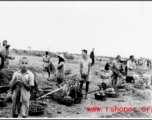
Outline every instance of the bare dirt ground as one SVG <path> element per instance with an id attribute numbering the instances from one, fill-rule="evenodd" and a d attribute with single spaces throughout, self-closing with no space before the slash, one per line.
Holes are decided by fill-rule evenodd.
<path id="1" fill-rule="evenodd" d="M 75 104 L 69 107 L 60 104 L 53 100 L 48 98 L 43 101 L 48 105 L 43 115 L 37 116 L 29 116 L 29 118 L 80 118 L 150 118 L 152 114 L 151 98 L 152 94 L 152 88 L 149 89 L 142 90 L 138 89 L 133 90 L 131 89 L 125 93 L 120 92 L 118 98 L 109 98 L 108 97 L 106 101 L 97 101 L 94 96 L 94 93 L 88 95 L 89 99 L 83 99 L 81 104 Z M 42 73 L 42 58 L 40 57 L 31 57 L 29 56 L 31 63 L 30 65 L 36 69 L 37 78 L 39 78 L 37 80 L 39 84 L 39 88 L 49 86 L 49 85 L 45 83 L 47 77 L 47 73 Z M 91 73 L 92 78 L 91 80 L 89 92 L 93 90 L 98 89 L 97 84 L 102 82 L 102 79 L 98 76 L 94 74 L 94 71 L 99 71 L 103 66 L 103 64 L 97 64 L 92 68 Z M 105 111 L 106 106 L 107 107 L 112 107 L 116 105 L 118 107 L 136 107 L 136 111 L 132 112 L 115 112 Z M 11 112 L 11 103 L 8 103 L 6 107 L 2 108 L 0 111 L 0 117 L 9 118 L 10 118 Z M 66 63 L 66 69 L 72 69 L 72 74 L 70 75 L 78 74 L 79 76 L 79 66 L 78 64 Z M 97 112 L 88 112 L 87 109 L 89 107 L 101 107 L 103 111 Z M 10 61 L 10 65 L 13 67 L 17 67 L 19 59 L 22 56 L 16 56 L 16 60 L 12 61 Z M 142 112 L 142 107 L 150 107 L 150 112 Z M 53 64 L 57 65 L 57 61 L 56 59 L 52 59 Z M 152 71 L 148 73 L 152 75 Z M 50 83 L 54 83 L 52 82 L 50 81 Z"/>

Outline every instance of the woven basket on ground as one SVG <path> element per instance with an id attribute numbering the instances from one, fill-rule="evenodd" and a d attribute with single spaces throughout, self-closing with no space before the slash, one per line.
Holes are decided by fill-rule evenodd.
<path id="1" fill-rule="evenodd" d="M 39 115 L 43 114 L 47 106 L 45 103 L 37 102 L 31 102 L 30 105 L 29 110 L 29 114 L 30 116 Z"/>

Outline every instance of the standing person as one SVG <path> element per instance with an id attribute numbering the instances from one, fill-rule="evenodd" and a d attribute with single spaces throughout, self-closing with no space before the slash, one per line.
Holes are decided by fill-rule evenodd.
<path id="1" fill-rule="evenodd" d="M 89 77 L 91 66 L 91 60 L 87 55 L 87 50 L 82 50 L 82 60 L 80 62 L 80 73 L 81 77 L 80 86 L 81 92 L 82 90 L 84 81 L 85 83 L 86 81 L 86 94 L 89 90 L 89 85 L 90 81 L 89 83 Z M 85 95 L 85 99 L 87 99 L 87 95 Z"/>
<path id="2" fill-rule="evenodd" d="M 93 48 L 91 53 L 90 54 L 90 59 L 92 60 L 91 63 L 91 68 L 95 63 L 95 57 L 94 52 L 94 48 Z M 92 78 L 92 71 L 90 69 L 90 76 L 89 76 L 91 80 Z"/>
<path id="3" fill-rule="evenodd" d="M 129 83 L 133 83 L 131 82 L 135 83 L 134 78 L 134 70 L 136 69 L 136 65 L 134 60 L 135 60 L 134 56 L 132 54 L 130 57 L 130 60 L 127 61 L 127 71 L 126 82 Z"/>
<path id="4" fill-rule="evenodd" d="M 28 117 L 29 108 L 30 96 L 31 96 L 30 92 L 32 88 L 34 85 L 34 74 L 27 69 L 27 64 L 28 66 L 29 61 L 26 57 L 22 57 L 19 62 L 20 68 L 20 70 L 14 73 L 14 74 L 10 83 L 10 85 L 12 89 L 11 89 L 13 94 L 12 98 L 13 102 L 12 109 L 12 117 L 17 118 L 19 115 L 23 117 L 24 118 Z"/>
<path id="5" fill-rule="evenodd" d="M 149 58 L 147 61 L 147 66 L 150 70 L 151 66 L 150 68 L 151 64 L 150 66 L 151 62 Z"/>
<path id="6" fill-rule="evenodd" d="M 44 61 L 43 65 L 44 69 L 48 74 L 48 81 L 50 78 L 50 66 L 49 68 L 50 63 L 50 59 L 49 52 L 47 50 L 45 53 L 45 56 L 43 56 L 43 63 Z"/>
<path id="7" fill-rule="evenodd" d="M 111 70 L 113 71 L 112 80 L 112 85 L 116 92 L 117 92 L 117 87 L 116 89 L 117 85 L 116 87 L 119 76 L 123 71 L 123 67 L 120 61 L 121 61 L 121 57 L 119 54 L 114 61 L 112 63 L 111 67 L 112 69 Z"/>
<path id="8" fill-rule="evenodd" d="M 8 68 L 9 66 L 9 58 L 6 58 L 4 64 L 5 62 L 5 67 Z M 7 45 L 7 40 L 4 40 L 3 42 L 3 46 L 6 47 Z M 7 55 L 9 55 L 9 50 L 7 48 L 6 51 Z"/>
<path id="9" fill-rule="evenodd" d="M 61 85 L 65 77 L 65 59 L 63 55 L 62 53 L 62 55 L 58 55 L 58 59 L 59 59 L 57 67 L 57 75 L 56 73 L 57 84 L 55 84 L 59 87 L 62 87 L 59 85 Z"/>
<path id="10" fill-rule="evenodd" d="M 94 49 L 93 47 L 91 54 L 90 52 L 90 57 L 92 61 L 91 66 L 92 67 L 94 65 L 95 61 Z"/>
<path id="11" fill-rule="evenodd" d="M 7 56 L 4 61 L 5 68 L 9 68 L 9 59 L 14 60 L 15 58 L 11 56 L 9 56 L 9 50 L 10 44 L 9 46 L 7 40 L 4 40 L 3 43 L 3 45 L 1 46 L 6 47 L 6 56 Z"/>

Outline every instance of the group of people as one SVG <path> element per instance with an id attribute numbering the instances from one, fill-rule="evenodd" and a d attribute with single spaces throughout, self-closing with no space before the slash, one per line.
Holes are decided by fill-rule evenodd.
<path id="1" fill-rule="evenodd" d="M 128 60 L 123 60 L 120 55 L 118 55 L 115 60 L 114 60 L 107 62 L 107 64 L 105 66 L 105 70 L 108 71 L 112 71 L 112 76 L 111 74 L 112 82 L 112 87 L 115 88 L 116 91 L 118 80 L 118 79 L 122 77 L 123 76 L 125 76 L 126 80 L 125 78 L 125 83 L 135 83 L 134 76 L 134 71 L 136 68 L 135 58 L 132 54 Z"/>
<path id="2" fill-rule="evenodd" d="M 27 57 L 22 57 L 19 62 L 20 68 L 20 70 L 14 73 L 14 74 L 10 83 L 11 87 L 11 91 L 13 95 L 12 117 L 18 117 L 18 115 L 20 115 L 24 118 L 25 118 L 29 115 L 28 114 L 30 99 L 30 92 L 33 88 L 35 84 L 34 83 L 34 74 L 27 69 L 27 67 L 29 63 L 29 61 Z M 135 68 L 136 70 L 136 65 L 134 61 L 135 60 L 134 56 L 130 56 L 130 58 L 125 65 L 125 61 L 124 60 L 123 62 L 120 55 L 118 55 L 115 60 L 108 63 L 105 67 L 106 70 L 110 70 L 113 71 L 113 87 L 116 87 L 117 81 L 120 76 L 120 74 L 124 74 L 126 75 L 126 82 L 129 83 L 134 82 L 133 76 L 134 70 Z M 86 93 L 88 92 L 89 91 L 90 77 L 90 72 L 95 62 L 94 59 L 95 61 L 94 48 L 93 50 L 90 55 L 90 56 L 87 55 L 88 51 L 84 49 L 83 51 L 82 49 L 82 58 L 79 63 L 80 77 L 81 77 L 80 82 L 80 88 L 81 92 L 85 81 L 86 85 L 86 90 L 85 88 Z M 61 86 L 65 77 L 65 60 L 64 55 L 57 54 L 58 58 L 57 72 L 54 72 L 56 77 L 56 84 L 58 87 L 62 87 Z M 51 66 L 54 66 L 50 60 L 49 52 L 46 52 L 44 57 L 43 58 L 43 62 L 44 62 L 43 66 L 44 68 L 48 73 L 48 78 L 50 78 L 50 75 L 53 70 L 55 71 L 53 67 Z M 124 69 L 126 69 L 127 67 L 127 73 L 125 74 Z M 85 94 L 85 99 L 88 99 L 87 95 L 88 94 Z M 19 98 L 19 99 L 16 98 L 20 97 Z M 123 67 L 126 66 L 125 68 Z M 20 96 L 17 95 L 19 94 Z"/>
<path id="3" fill-rule="evenodd" d="M 48 81 L 50 78 L 50 74 L 53 73 L 53 74 L 55 73 L 55 77 L 57 82 L 57 86 L 60 87 L 61 87 L 63 81 L 65 77 L 65 59 L 63 54 L 57 54 L 58 58 L 57 72 L 51 72 L 54 71 L 55 71 L 54 65 L 52 63 L 50 59 L 51 58 L 48 54 L 50 53 L 48 52 L 46 52 L 44 57 L 43 58 L 43 62 L 44 62 L 43 66 L 45 71 L 47 71 L 48 75 Z M 86 92 L 88 92 L 89 88 L 89 78 L 90 68 L 94 65 L 95 61 L 94 48 L 93 49 L 91 53 L 90 52 L 90 57 L 87 56 L 87 50 L 82 50 L 82 58 L 83 58 L 80 62 L 80 77 L 81 75 L 80 88 L 82 89 L 84 81 L 88 81 L 86 83 Z M 87 98 L 87 97 L 88 96 L 84 97 Z"/>
<path id="4" fill-rule="evenodd" d="M 137 62 L 136 60 L 136 64 L 139 66 L 144 66 L 146 69 L 146 67 L 150 69 L 152 68 L 152 61 L 149 59 L 145 59 L 141 57 L 140 60 L 139 58 Z"/>
<path id="5" fill-rule="evenodd" d="M 118 55 L 115 60 L 110 60 L 105 66 L 105 70 L 110 71 L 112 71 L 112 77 L 111 75 L 112 81 L 112 87 L 115 88 L 117 87 L 118 80 L 122 75 L 125 76 L 126 76 L 126 83 L 135 83 L 134 78 L 134 71 L 136 68 L 136 63 L 135 58 L 132 54 L 130 57 L 127 61 L 122 59 L 120 55 Z M 82 50 L 82 58 L 79 63 L 80 75 L 81 76 L 80 81 L 80 90 L 82 90 L 84 82 L 86 82 L 86 94 L 89 90 L 89 86 L 91 77 L 90 73 L 91 69 L 95 62 L 94 59 L 95 61 L 94 48 L 92 51 L 89 57 L 87 54 L 87 50 L 83 49 L 85 50 Z M 65 72 L 64 74 L 65 67 L 64 69 L 65 63 L 65 59 L 63 55 L 57 55 L 59 59 L 59 61 L 57 67 L 57 71 L 55 75 L 56 75 L 57 86 L 60 87 L 62 87 L 59 85 L 61 85 L 65 77 Z M 52 63 L 50 61 L 50 56 L 48 56 L 48 52 L 45 53 L 47 54 L 43 57 L 44 67 L 48 73 L 49 78 L 50 76 L 50 70 Z M 87 98 L 87 93 L 85 96 L 86 100 Z"/>
<path id="6" fill-rule="evenodd" d="M 57 54 L 58 58 L 57 73 L 56 70 L 53 64 L 50 59 L 51 59 L 50 54 L 49 56 L 49 52 L 46 52 L 44 57 L 43 58 L 43 62 L 44 72 L 45 70 L 48 74 L 48 79 L 46 80 L 50 80 L 50 76 L 51 72 L 53 75 L 54 73 L 57 81 L 57 84 L 55 84 L 59 87 L 62 87 L 59 85 L 61 85 L 65 77 L 65 59 L 63 55 L 64 54 Z"/>
<path id="7" fill-rule="evenodd" d="M 27 57 L 23 57 L 19 60 L 20 70 L 15 72 L 10 83 L 11 89 L 10 94 L 12 94 L 12 98 L 13 102 L 12 107 L 12 117 L 15 118 L 19 117 L 20 116 L 24 118 L 28 117 L 29 108 L 30 102 L 31 92 L 35 85 L 34 79 L 34 75 L 27 67 L 30 61 L 29 61 Z M 82 50 L 82 58 L 83 58 L 80 62 L 80 67 L 81 83 L 80 87 L 82 90 L 83 84 L 85 81 L 86 83 L 86 92 L 88 92 L 89 88 L 89 76 L 91 67 L 94 65 L 94 52 L 91 52 L 90 57 L 87 56 L 87 50 Z M 61 87 L 61 85 L 65 77 L 64 71 L 65 67 L 65 59 L 63 55 L 59 55 L 59 54 L 57 55 L 59 59 L 58 58 L 57 72 L 56 76 L 57 84 L 55 84 L 59 87 Z M 51 70 L 52 68 L 50 67 L 52 63 L 50 61 L 50 57 L 48 52 L 45 53 L 47 54 L 43 57 L 44 67 L 48 73 L 49 78 L 50 76 Z M 87 98 L 87 96 L 84 97 Z M 92 57 L 92 61 L 91 59 Z"/>

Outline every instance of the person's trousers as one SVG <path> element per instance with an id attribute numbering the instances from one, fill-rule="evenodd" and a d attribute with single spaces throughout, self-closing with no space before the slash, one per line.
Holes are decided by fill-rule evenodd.
<path id="1" fill-rule="evenodd" d="M 29 112 L 29 102 L 25 102 L 27 103 L 22 103 L 21 106 L 19 113 L 15 112 L 14 118 L 17 118 L 19 115 L 23 117 L 27 117 Z"/>
<path id="2" fill-rule="evenodd" d="M 117 85 L 118 77 L 119 77 L 117 73 L 116 75 L 115 72 L 113 75 L 112 86 L 116 85 L 115 86 Z"/>
<path id="3" fill-rule="evenodd" d="M 114 73 L 112 79 L 112 86 L 117 93 L 118 89 L 117 91 L 117 86 L 118 76 L 119 78 L 118 74 Z"/>
<path id="4" fill-rule="evenodd" d="M 89 83 L 91 82 L 87 81 L 86 82 L 86 92 L 90 91 L 89 90 Z M 85 81 L 80 81 L 80 89 L 82 92 L 83 85 Z"/>

